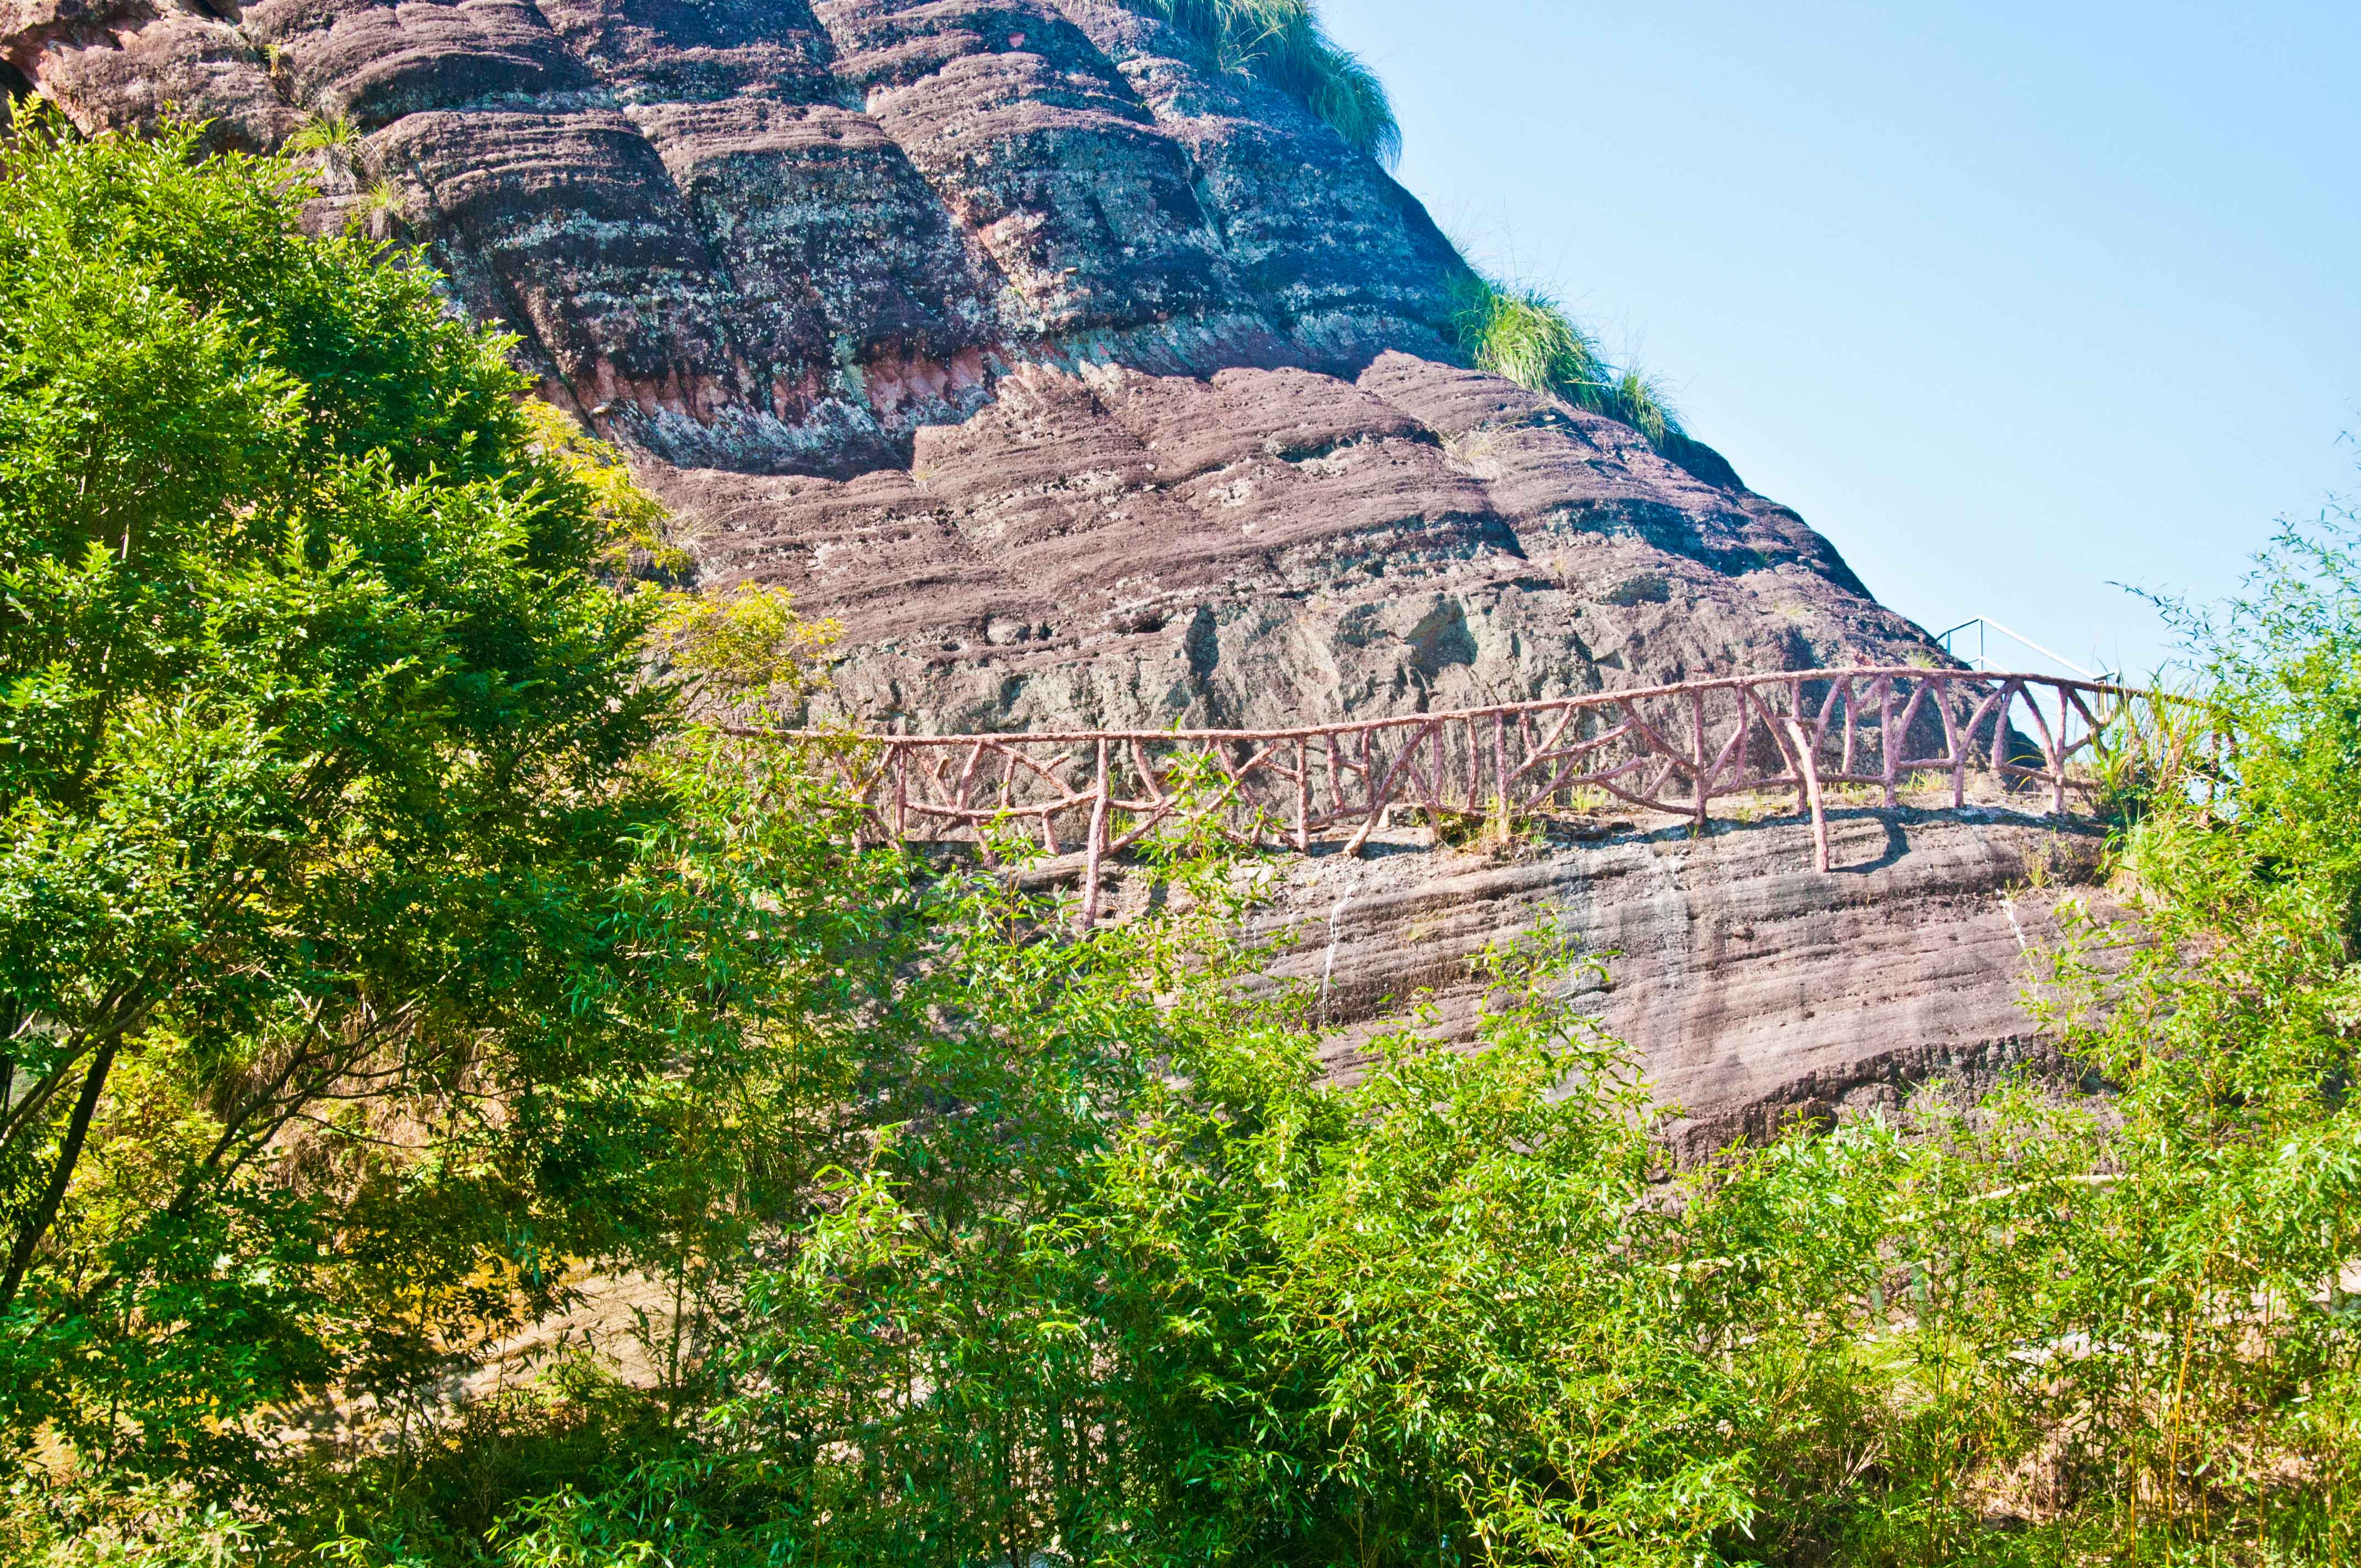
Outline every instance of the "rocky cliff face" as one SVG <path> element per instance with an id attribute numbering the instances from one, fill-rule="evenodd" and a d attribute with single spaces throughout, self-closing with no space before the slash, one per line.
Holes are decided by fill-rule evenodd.
<path id="1" fill-rule="evenodd" d="M 677 514 L 705 584 L 781 583 L 845 630 L 830 704 L 870 723 L 934 729 L 1173 722 L 1248 725 L 1408 712 L 1728 672 L 1932 658 L 1921 632 L 1875 604 L 1827 543 L 1699 447 L 1670 462 L 1635 430 L 1465 367 L 1453 334 L 1466 269 L 1413 198 L 1288 98 L 1219 70 L 1190 38 L 1115 0 L 0 0 L 0 88 L 47 96 L 89 133 L 200 115 L 221 146 L 268 149 L 313 125 L 323 192 L 312 216 L 424 243 L 462 309 L 511 328 L 546 395 L 620 442 Z M 1552 905 L 1620 961 L 1608 1009 L 1716 1136 L 1782 1105 L 1833 1103 L 1948 1063 L 1984 1063 L 2022 1047 L 2015 912 L 2000 900 L 2040 829 L 1927 821 L 1858 830 L 1901 838 L 1857 876 L 1813 876 L 1799 830 L 1773 825 L 1696 842 L 1653 835 L 1497 864 L 1425 852 L 1296 865 L 1281 917 L 1303 921 L 1347 1032 L 1422 983 L 1465 1014 L 1466 952 Z"/>
<path id="2" fill-rule="evenodd" d="M 1265 929 L 1290 942 L 1276 970 L 1315 990 L 1332 1029 L 1331 1069 L 1356 1071 L 1369 1032 L 1401 1019 L 1422 992 L 1445 1033 L 1466 1037 L 1485 998 L 1472 962 L 1488 943 L 1509 940 L 1547 916 L 1585 950 L 1607 959 L 1604 984 L 1582 977 L 1577 1003 L 1642 1053 L 1657 1092 L 1685 1112 L 1675 1146 L 1690 1157 L 1773 1129 L 1787 1116 L 1896 1111 L 1918 1086 L 1934 1080 L 1981 1091 L 2012 1068 L 2055 1066 L 2056 1056 L 2024 1004 L 2041 971 L 2037 950 L 2063 944 L 2059 906 L 2069 899 L 2112 921 L 2124 914 L 2094 879 L 2103 839 L 2095 828 L 2070 830 L 2004 809 L 1932 811 L 1842 808 L 1830 820 L 1832 872 L 1814 871 L 1808 825 L 1791 817 L 1718 825 L 1699 838 L 1684 826 L 1636 823 L 1592 840 L 1528 840 L 1488 853 L 1381 841 L 1359 861 L 1328 850 L 1280 867 Z M 2092 955 L 2107 966 L 2121 948 Z"/>
<path id="3" fill-rule="evenodd" d="M 52 98 L 86 131 L 137 126 L 175 107 L 232 147 L 277 147 L 309 120 L 348 126 L 350 139 L 322 153 L 321 225 L 358 219 L 426 243 L 465 309 L 513 328 L 546 393 L 626 445 L 677 512 L 707 583 L 783 583 L 847 632 L 833 701 L 868 720 L 936 729 L 1115 722 L 1256 723 L 1533 696 L 1701 673 L 1926 655 L 1916 630 L 1875 605 L 1823 539 L 1701 451 L 1671 464 L 1631 429 L 1456 366 L 1451 322 L 1466 270 L 1415 200 L 1288 98 L 1216 68 L 1191 38 L 1114 0 L 0 0 L 6 82 Z"/>

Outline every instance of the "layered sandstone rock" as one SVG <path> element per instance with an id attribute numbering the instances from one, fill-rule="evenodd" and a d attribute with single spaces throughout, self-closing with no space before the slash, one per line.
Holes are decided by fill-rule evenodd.
<path id="1" fill-rule="evenodd" d="M 198 115 L 220 147 L 273 148 L 310 120 L 339 124 L 313 215 L 423 243 L 462 309 L 511 329 L 546 395 L 620 442 L 676 511 L 705 584 L 780 583 L 845 630 L 829 704 L 870 723 L 929 729 L 1190 722 L 1245 726 L 1425 710 L 1720 673 L 1934 658 L 1919 630 L 1875 604 L 1827 543 L 1699 447 L 1671 462 L 1633 429 L 1463 367 L 1452 324 L 1469 274 L 1416 201 L 1290 100 L 1218 69 L 1191 40 L 1115 0 L 0 0 L 0 89 L 42 93 L 93 134 Z M 1789 827 L 1565 849 L 1518 862 L 1456 863 L 1442 852 L 1299 866 L 1302 906 L 1326 912 L 1350 880 L 1330 986 L 1340 1025 L 1367 1021 L 1380 996 L 1463 974 L 1469 947 L 1558 903 L 1593 942 L 1625 953 L 1608 1014 L 1653 1052 L 1665 1087 L 1717 1126 L 2021 1044 L 2015 929 L 1999 902 L 2040 828 L 1919 819 L 1846 829 L 1903 843 L 1866 872 L 1816 878 Z"/>
<path id="2" fill-rule="evenodd" d="M 1551 696 L 1713 673 L 1927 657 L 1916 629 L 1872 603 L 1828 545 L 1786 510 L 1674 467 L 1630 429 L 1486 376 L 1389 350 L 1350 379 L 1299 368 L 1228 368 L 1202 380 L 1104 366 L 1078 374 L 1028 365 L 1000 379 L 994 403 L 963 423 L 919 430 L 913 466 L 846 481 L 703 474 L 675 481 L 701 526 L 695 545 L 711 576 L 783 582 L 853 629 L 853 646 L 835 682 L 836 699 L 863 718 L 948 729 L 1188 723 L 1250 727 Z"/>
<path id="3" fill-rule="evenodd" d="M 1922 811 L 1846 809 L 1830 817 L 1831 872 L 1815 871 L 1808 824 L 1793 817 L 1718 825 L 1699 839 L 1684 825 L 1630 823 L 1593 838 L 1526 840 L 1492 852 L 1426 847 L 1409 835 L 1358 860 L 1333 851 L 1283 866 L 1274 886 L 1266 929 L 1290 941 L 1277 972 L 1312 989 L 1334 1034 L 1329 1060 L 1337 1072 L 1356 1071 L 1371 1031 L 1399 1025 L 1422 999 L 1444 1034 L 1466 1038 L 1487 997 L 1475 960 L 1488 944 L 1510 941 L 1547 922 L 1603 964 L 1604 983 L 1579 967 L 1567 983 L 1579 1007 L 1642 1052 L 1656 1091 L 1686 1113 L 1675 1141 L 1690 1156 L 1773 1129 L 1786 1116 L 1896 1110 L 1916 1087 L 1936 1080 L 1979 1091 L 2012 1068 L 2053 1069 L 2057 1058 L 2025 1004 L 2038 991 L 2045 952 L 2066 940 L 2058 917 L 2066 900 L 2110 919 L 2122 914 L 2094 883 L 2102 836 L 2006 810 Z"/>
<path id="4" fill-rule="evenodd" d="M 1927 656 L 1916 630 L 1874 605 L 1827 543 L 1699 447 L 1669 463 L 1631 429 L 1454 366 L 1452 320 L 1467 272 L 1414 199 L 1287 97 L 1217 69 L 1191 39 L 1112 0 L 0 0 L 5 82 L 46 94 L 91 132 L 142 126 L 169 110 L 209 119 L 219 145 L 269 148 L 313 117 L 344 120 L 357 139 L 319 154 L 324 225 L 359 217 L 425 243 L 466 309 L 512 328 L 547 394 L 625 444 L 677 511 L 708 583 L 783 583 L 847 631 L 833 701 L 867 721 L 938 729 L 1187 720 L 1245 725 L 1554 694 L 1715 671 Z"/>

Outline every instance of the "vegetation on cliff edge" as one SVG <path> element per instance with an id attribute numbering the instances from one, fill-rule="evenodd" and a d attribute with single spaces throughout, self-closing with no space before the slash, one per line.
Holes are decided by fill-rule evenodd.
<path id="1" fill-rule="evenodd" d="M 1312 0 L 1126 0 L 1136 8 L 1164 19 L 1205 48 L 1221 71 L 1257 80 L 1295 100 L 1333 129 L 1355 150 L 1389 167 L 1400 157 L 1400 128 L 1383 84 L 1368 66 L 1325 34 Z"/>
<path id="2" fill-rule="evenodd" d="M 1641 368 L 1611 365 L 1593 339 L 1550 294 L 1534 287 L 1503 284 L 1471 269 L 1463 282 L 1453 327 L 1461 348 L 1477 367 L 1589 411 L 1620 421 L 1640 432 L 1656 451 L 1719 482 L 1736 482 L 1724 461 L 1687 434 L 1664 389 Z"/>

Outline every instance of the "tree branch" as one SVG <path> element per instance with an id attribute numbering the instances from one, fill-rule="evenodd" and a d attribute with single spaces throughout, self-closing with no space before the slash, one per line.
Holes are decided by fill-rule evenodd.
<path id="1" fill-rule="evenodd" d="M 52 1223 L 79 1159 L 102 1089 L 115 1055 L 121 1033 L 111 1033 L 99 1046 L 76 1103 L 55 1166 L 39 1202 L 23 1223 L 9 1258 L 5 1277 L 0 1277 L 0 1311 L 12 1302 L 40 1240 Z"/>

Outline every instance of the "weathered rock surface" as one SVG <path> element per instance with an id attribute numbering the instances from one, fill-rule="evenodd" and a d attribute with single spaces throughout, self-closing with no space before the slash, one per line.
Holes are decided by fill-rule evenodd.
<path id="1" fill-rule="evenodd" d="M 1188 722 L 1247 727 L 1542 697 L 1712 673 L 1926 657 L 1916 629 L 1872 604 L 1828 544 L 1786 510 L 1674 467 L 1629 428 L 1476 373 L 1389 351 L 1350 380 L 1301 368 L 1230 368 L 1203 380 L 1105 367 L 1075 374 L 1028 365 L 1001 378 L 995 402 L 961 424 L 920 429 L 912 467 L 847 481 L 704 474 L 678 483 L 704 526 L 696 545 L 710 575 L 785 583 L 855 632 L 835 694 L 854 713 L 943 729 Z"/>
<path id="2" fill-rule="evenodd" d="M 830 703 L 865 721 L 928 730 L 1171 722 L 1255 725 L 1408 712 L 1735 672 L 1934 658 L 1918 629 L 1876 605 L 1827 543 L 1700 447 L 1670 462 L 1635 431 L 1455 364 L 1452 319 L 1469 274 L 1416 201 L 1289 99 L 1222 71 L 1188 38 L 1115 0 L 0 0 L 0 90 L 44 94 L 89 133 L 202 115 L 218 146 L 269 149 L 322 116 L 350 133 L 320 153 L 320 225 L 355 220 L 426 245 L 462 308 L 513 330 L 546 395 L 620 442 L 675 510 L 706 584 L 780 583 L 844 628 Z M 1301 865 L 1295 896 L 1322 918 L 1342 894 L 1330 999 L 1345 1025 L 1418 984 L 1458 985 L 1472 948 L 1554 902 L 1592 942 L 1625 954 L 1603 1004 L 1708 1130 L 1737 1128 L 1773 1105 L 1843 1099 L 1946 1061 L 1992 1060 L 2020 1047 L 2016 929 L 2000 896 L 2046 836 L 2024 824 L 1851 817 L 1850 871 L 1815 877 L 1792 824 L 1567 849 L 1502 864 L 1435 853 Z"/>
<path id="3" fill-rule="evenodd" d="M 1428 992 L 1445 1032 L 1466 1038 L 1485 996 L 1470 967 L 1483 948 L 1553 917 L 1582 950 L 1607 958 L 1607 985 L 1576 975 L 1579 1004 L 1642 1052 L 1656 1091 L 1686 1113 L 1677 1141 L 1691 1155 L 1772 1129 L 1787 1114 L 1896 1108 L 1915 1086 L 1938 1078 L 1979 1090 L 2013 1066 L 2050 1062 L 2022 999 L 2037 972 L 2030 955 L 2063 940 L 2055 912 L 2070 896 L 2103 916 L 2118 913 L 2092 882 L 2101 839 L 2011 813 L 1861 809 L 1831 815 L 1831 872 L 1815 872 L 1808 825 L 1794 817 L 1722 825 L 1697 839 L 1683 827 L 1626 830 L 1599 842 L 1554 842 L 1499 855 L 1382 843 L 1359 861 L 1334 852 L 1287 867 L 1275 893 L 1270 927 L 1294 937 L 1279 972 L 1316 989 L 1337 1032 L 1330 1060 L 1338 1072 L 1354 1071 L 1369 1032 Z"/>
<path id="4" fill-rule="evenodd" d="M 1469 275 L 1415 200 L 1287 97 L 1219 70 L 1189 38 L 1112 0 L 0 0 L 0 84 L 39 91 L 91 132 L 149 124 L 169 109 L 210 119 L 222 146 L 272 148 L 313 116 L 344 120 L 354 139 L 319 154 L 322 225 L 359 217 L 424 242 L 468 311 L 514 329 L 547 394 L 625 444 L 677 510 L 706 581 L 782 583 L 846 629 L 835 702 L 862 718 L 929 729 L 1173 721 L 1250 724 L 1542 696 L 1708 672 L 1927 656 L 1916 630 L 1877 607 L 1826 543 L 1699 447 L 1674 465 L 1629 428 L 1453 366 L 1452 315 Z"/>

